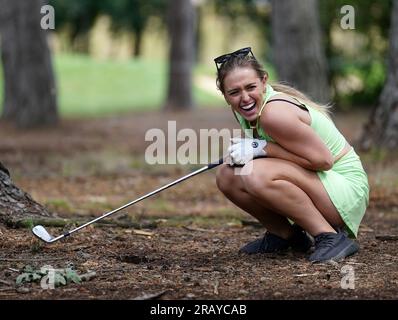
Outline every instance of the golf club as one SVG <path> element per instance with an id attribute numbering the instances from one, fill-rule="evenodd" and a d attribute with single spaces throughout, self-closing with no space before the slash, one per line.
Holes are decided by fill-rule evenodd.
<path id="1" fill-rule="evenodd" d="M 35 236 L 41 240 L 47 243 L 52 243 L 70 235 L 75 232 L 87 226 L 96 222 L 113 214 L 134 204 L 179 183 L 192 177 L 215 167 L 223 163 L 225 159 L 221 158 L 216 162 L 211 163 L 193 172 L 159 188 L 145 195 L 105 214 L 90 221 L 70 231 L 56 237 L 51 236 L 44 227 L 40 225 L 33 227 L 32 231 Z"/>

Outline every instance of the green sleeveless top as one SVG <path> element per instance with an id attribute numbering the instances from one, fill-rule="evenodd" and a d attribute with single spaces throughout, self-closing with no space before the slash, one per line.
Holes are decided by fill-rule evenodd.
<path id="1" fill-rule="evenodd" d="M 345 138 L 336 127 L 331 119 L 316 109 L 302 102 L 295 97 L 292 97 L 307 109 L 311 118 L 311 127 L 320 137 L 325 144 L 329 149 L 334 157 L 338 155 L 342 151 L 346 144 L 346 140 Z M 274 96 L 283 93 L 274 90 L 269 84 L 267 84 L 264 102 L 259 112 L 257 117 L 256 130 L 260 138 L 269 141 L 275 142 L 260 125 L 259 117 L 266 106 L 266 103 Z M 246 136 L 253 138 L 253 131 L 249 122 L 241 116 L 238 112 L 234 111 L 236 117 L 241 127 L 244 131 Z"/>

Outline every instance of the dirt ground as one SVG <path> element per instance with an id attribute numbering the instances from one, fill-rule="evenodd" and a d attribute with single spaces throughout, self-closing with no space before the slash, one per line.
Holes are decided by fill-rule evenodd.
<path id="1" fill-rule="evenodd" d="M 35 239 L 29 229 L 10 229 L 0 225 L 0 299 L 200 299 L 397 299 L 398 295 L 398 160 L 366 153 L 363 157 L 371 186 L 371 202 L 359 233 L 360 253 L 341 262 L 330 264 L 310 264 L 306 255 L 293 253 L 247 256 L 238 253 L 238 249 L 246 243 L 262 235 L 264 231 L 254 220 L 228 202 L 217 189 L 215 182 L 215 170 L 204 173 L 122 211 L 107 220 L 113 223 L 92 225 L 57 243 L 46 245 Z M 177 120 L 177 128 L 209 129 L 235 128 L 234 119 L 223 110 L 208 109 L 186 114 L 143 113 L 98 119 L 65 120 L 57 128 L 19 132 L 6 124 L 0 122 L 0 160 L 10 169 L 14 183 L 30 194 L 58 217 L 86 221 L 131 201 L 201 166 L 187 165 L 149 165 L 144 162 L 144 153 L 150 142 L 145 141 L 145 133 L 152 128 L 167 129 L 167 120 Z M 79 274 L 95 272 L 94 277 L 79 284 L 72 283 L 53 289 L 43 289 L 39 282 L 26 283 L 18 287 L 15 280 L 27 264 L 38 270 L 46 264 L 60 269 L 72 265 Z M 365 117 L 356 113 L 336 116 L 336 124 L 351 142 L 357 138 Z M 47 228 L 57 235 L 76 226 L 71 223 L 64 228 Z M 353 275 L 348 282 L 347 275 Z"/>

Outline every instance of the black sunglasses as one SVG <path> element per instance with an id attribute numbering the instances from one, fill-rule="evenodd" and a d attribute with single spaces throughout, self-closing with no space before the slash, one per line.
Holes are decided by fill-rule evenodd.
<path id="1" fill-rule="evenodd" d="M 231 53 L 228 53 L 220 56 L 214 59 L 214 61 L 216 65 L 217 71 L 219 71 L 223 64 L 228 61 L 233 57 L 245 57 L 250 54 L 251 54 L 254 59 L 256 58 L 251 50 L 251 47 L 246 47 L 241 49 L 240 49 Z"/>

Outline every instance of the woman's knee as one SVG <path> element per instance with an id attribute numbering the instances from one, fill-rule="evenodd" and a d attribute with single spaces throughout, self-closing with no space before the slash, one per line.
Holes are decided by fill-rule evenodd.
<path id="1" fill-rule="evenodd" d="M 275 168 L 268 168 L 268 165 L 263 161 L 260 163 L 253 162 L 248 163 L 242 170 L 241 178 L 244 187 L 247 192 L 255 196 L 259 194 L 264 192 L 264 190 L 272 187 L 272 182 L 277 175 Z M 260 169 L 259 166 L 264 166 Z M 267 167 L 266 169 L 262 169 L 265 167 Z"/>
<path id="2" fill-rule="evenodd" d="M 233 167 L 232 167 L 227 164 L 223 164 L 217 169 L 216 176 L 216 183 L 219 189 L 224 193 L 226 193 L 237 187 L 237 176 L 235 175 Z"/>

